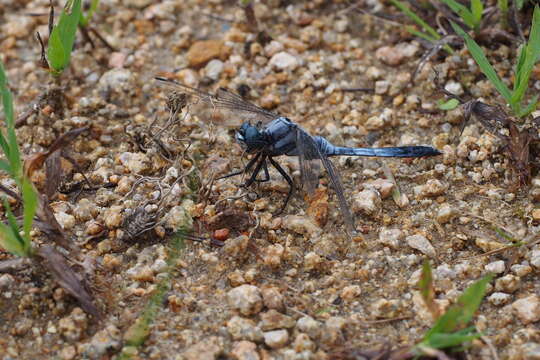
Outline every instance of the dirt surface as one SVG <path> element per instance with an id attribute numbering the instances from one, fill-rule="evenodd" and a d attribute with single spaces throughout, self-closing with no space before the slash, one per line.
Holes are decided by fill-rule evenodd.
<path id="1" fill-rule="evenodd" d="M 442 310 L 454 302 L 464 289 L 489 271 L 497 274 L 473 323 L 485 336 L 465 352 L 473 359 L 536 359 L 540 357 L 540 296 L 536 276 L 540 267 L 540 247 L 526 245 L 490 255 L 480 255 L 512 244 L 495 230 L 501 229 L 517 240 L 533 243 L 538 234 L 540 177 L 520 189 L 500 140 L 472 120 L 460 136 L 461 110 L 439 111 L 436 102 L 444 96 L 436 89 L 434 67 L 448 90 L 493 104 L 503 103 L 464 50 L 429 61 L 413 82 L 410 78 L 425 49 L 399 25 L 357 12 L 343 1 L 269 1 L 253 4 L 261 36 L 245 22 L 244 12 L 235 1 L 188 1 L 102 0 L 92 24 L 114 48 L 113 52 L 94 37 L 95 49 L 79 35 L 70 66 L 56 85 L 49 73 L 38 67 L 39 46 L 35 38 L 36 31 L 47 37 L 48 1 L 0 2 L 2 22 L 0 50 L 14 96 L 16 114 L 23 115 L 44 93 L 61 86 L 39 111 L 20 123 L 17 132 L 24 155 L 46 150 L 57 137 L 69 130 L 89 126 L 65 151 L 87 175 L 93 188 L 84 185 L 80 171 L 63 159 L 61 183 L 51 205 L 65 232 L 97 266 L 89 280 L 103 319 L 91 317 L 36 263 L 0 275 L 0 358 L 4 359 L 106 359 L 128 354 L 135 359 L 333 359 L 351 349 L 410 346 L 418 342 L 434 322 L 416 287 L 424 257 L 430 258 L 434 270 L 436 298 Z M 271 168 L 271 181 L 244 190 L 240 178 L 212 179 L 241 168 L 247 159 L 233 137 L 238 118 L 207 112 L 194 105 L 172 116 L 165 105 L 169 91 L 152 80 L 159 74 L 211 92 L 221 85 L 243 93 L 250 101 L 290 117 L 312 134 L 320 135 L 341 146 L 433 145 L 444 153 L 439 157 L 410 160 L 355 158 L 335 158 L 359 234 L 349 239 L 333 191 L 324 175 L 313 198 L 298 190 L 281 216 L 275 216 L 287 194 L 287 183 Z M 226 238 L 224 246 L 188 241 L 170 268 L 173 233 L 181 227 L 193 229 L 196 236 Z M 509 77 L 517 48 L 497 43 L 486 50 L 500 76 Z M 144 312 L 153 320 L 145 343 L 137 347 L 134 325 Z M 277 159 L 298 183 L 300 175 L 296 158 Z M 365 2 L 361 9 L 397 15 L 396 10 L 377 2 Z M 134 215 L 136 208 L 159 226 L 139 236 L 147 219 Z M 44 171 L 33 179 L 42 190 L 48 184 Z M 33 236 L 37 246 L 50 241 L 37 229 Z M 163 298 L 153 297 L 164 286 Z M 0 251 L 0 261 L 12 258 Z M 14 186 L 5 176 L 1 184 Z"/>

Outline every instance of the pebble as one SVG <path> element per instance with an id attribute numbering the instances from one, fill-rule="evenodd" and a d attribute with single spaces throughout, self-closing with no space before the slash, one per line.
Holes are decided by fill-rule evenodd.
<path id="1" fill-rule="evenodd" d="M 151 0 L 124 0 L 124 5 L 130 7 L 134 7 L 140 9 L 142 9 L 148 6 L 154 2 Z"/>
<path id="2" fill-rule="evenodd" d="M 282 43 L 278 41 L 273 40 L 263 48 L 265 52 L 268 57 L 272 57 L 278 53 L 283 51 L 284 47 Z"/>
<path id="3" fill-rule="evenodd" d="M 342 331 L 348 322 L 345 318 L 336 316 L 328 318 L 325 322 L 324 327 L 321 333 L 321 342 L 328 346 L 341 344 L 344 340 L 343 331 Z"/>
<path id="4" fill-rule="evenodd" d="M 284 247 L 280 244 L 274 244 L 266 247 L 263 252 L 263 261 L 265 265 L 272 267 L 278 267 L 280 266 L 284 251 Z"/>
<path id="5" fill-rule="evenodd" d="M 224 67 L 224 63 L 221 60 L 215 59 L 209 61 L 205 68 L 205 72 L 206 76 L 215 81 L 217 81 L 219 78 L 222 72 Z"/>
<path id="6" fill-rule="evenodd" d="M 386 80 L 380 80 L 375 82 L 375 93 L 381 95 L 383 95 L 387 93 L 390 86 L 390 82 Z"/>
<path id="7" fill-rule="evenodd" d="M 391 46 L 384 46 L 376 50 L 375 54 L 376 58 L 380 60 L 386 64 L 391 66 L 395 66 L 399 65 L 407 58 L 414 56 L 419 49 L 417 44 L 412 43 L 400 43 L 393 47 Z"/>
<path id="8" fill-rule="evenodd" d="M 0 276 L 0 289 L 5 290 L 9 289 L 15 282 L 15 280 L 13 276 L 9 274 L 3 274 L 1 275 Z"/>
<path id="9" fill-rule="evenodd" d="M 428 197 L 433 197 L 442 195 L 446 190 L 449 187 L 437 179 L 429 179 L 424 185 L 416 186 L 414 189 L 415 194 L 421 198 Z"/>
<path id="10" fill-rule="evenodd" d="M 521 347 L 521 353 L 519 359 L 528 360 L 540 360 L 540 344 L 532 342 L 524 343 Z"/>
<path id="11" fill-rule="evenodd" d="M 68 214 L 64 212 L 60 212 L 55 214 L 55 217 L 58 222 L 62 227 L 65 230 L 70 230 L 75 226 L 76 222 L 75 217 L 72 215 Z"/>
<path id="12" fill-rule="evenodd" d="M 322 231 L 310 218 L 306 216 L 292 215 L 288 215 L 283 218 L 283 228 L 293 231 L 299 234 L 307 235 L 311 238 L 318 236 Z"/>
<path id="13" fill-rule="evenodd" d="M 304 268 L 305 271 L 309 271 L 318 270 L 318 269 L 323 262 L 323 260 L 317 253 L 313 252 L 310 252 L 305 255 L 304 256 L 304 260 L 303 264 Z"/>
<path id="14" fill-rule="evenodd" d="M 122 336 L 120 331 L 115 325 L 109 325 L 105 328 L 95 333 L 89 343 L 83 344 L 80 347 L 81 357 L 96 360 L 101 359 L 110 352 L 118 352 L 122 345 Z"/>
<path id="15" fill-rule="evenodd" d="M 285 311 L 284 301 L 284 297 L 281 291 L 277 287 L 271 286 L 266 286 L 261 288 L 261 292 L 263 299 L 264 306 L 269 309 L 273 309 L 279 311 Z"/>
<path id="16" fill-rule="evenodd" d="M 233 316 L 227 323 L 227 330 L 234 340 L 246 340 L 255 342 L 259 342 L 263 340 L 263 333 L 253 320 L 245 318 L 238 316 Z"/>
<path id="17" fill-rule="evenodd" d="M 352 202 L 352 209 L 354 213 L 361 213 L 366 215 L 371 216 L 375 215 L 379 211 L 381 204 L 381 199 L 378 192 L 374 190 L 370 189 L 366 189 L 354 195 Z"/>
<path id="18" fill-rule="evenodd" d="M 540 250 L 533 250 L 530 255 L 530 264 L 537 269 L 540 269 Z"/>
<path id="19" fill-rule="evenodd" d="M 238 311 L 242 314 L 247 316 L 256 314 L 260 312 L 263 306 L 262 298 L 260 291 L 256 286 L 250 285 L 241 285 L 229 291 L 227 295 L 228 302 L 231 307 Z"/>
<path id="20" fill-rule="evenodd" d="M 288 330 L 275 330 L 273 331 L 265 332 L 264 335 L 264 340 L 266 345 L 273 349 L 277 349 L 281 348 L 286 345 L 289 339 L 289 335 L 287 331 Z"/>
<path id="21" fill-rule="evenodd" d="M 147 172 L 151 169 L 152 165 L 151 161 L 146 154 L 138 152 L 137 153 L 123 152 L 118 158 L 121 164 L 128 169 L 130 173 L 135 174 L 141 175 Z"/>
<path id="22" fill-rule="evenodd" d="M 490 272 L 498 274 L 503 273 L 505 270 L 505 265 L 504 261 L 500 260 L 499 261 L 495 261 L 490 263 L 485 266 L 485 270 L 488 272 Z"/>
<path id="23" fill-rule="evenodd" d="M 457 96 L 463 95 L 464 92 L 463 89 L 462 85 L 458 82 L 454 81 L 450 81 L 444 86 L 445 90 L 455 95 L 459 95 Z"/>
<path id="24" fill-rule="evenodd" d="M 285 328 L 292 328 L 295 326 L 296 322 L 292 317 L 282 314 L 275 310 L 273 309 L 268 311 L 260 314 L 261 321 L 260 325 L 262 330 L 265 331 L 278 329 Z"/>
<path id="25" fill-rule="evenodd" d="M 141 265 L 139 264 L 127 270 L 126 273 L 130 278 L 137 281 L 148 282 L 152 282 L 154 279 L 154 273 L 150 266 L 146 265 Z"/>
<path id="26" fill-rule="evenodd" d="M 364 184 L 365 188 L 372 187 L 375 189 L 379 192 L 381 198 L 384 199 L 388 198 L 392 193 L 394 189 L 395 185 L 392 181 L 385 179 L 376 179 L 372 181 Z"/>
<path id="27" fill-rule="evenodd" d="M 341 292 L 340 297 L 344 300 L 349 301 L 353 300 L 358 297 L 361 293 L 361 287 L 357 285 L 351 285 L 343 288 Z"/>
<path id="28" fill-rule="evenodd" d="M 534 209 L 531 214 L 534 221 L 540 221 L 540 209 L 536 208 L 538 209 Z"/>
<path id="29" fill-rule="evenodd" d="M 320 335 L 321 331 L 321 323 L 313 318 L 308 316 L 304 316 L 297 321 L 297 329 L 309 335 L 310 338 L 314 340 L 318 339 Z"/>
<path id="30" fill-rule="evenodd" d="M 445 203 L 440 206 L 438 210 L 436 218 L 437 220 L 440 224 L 444 224 L 449 222 L 456 216 L 456 212 L 454 208 L 448 204 Z"/>
<path id="31" fill-rule="evenodd" d="M 61 335 L 68 341 L 73 342 L 80 340 L 83 336 L 86 330 L 88 325 L 88 320 L 86 314 L 81 308 L 77 307 L 73 309 L 70 315 L 66 317 L 59 320 L 58 329 Z"/>
<path id="32" fill-rule="evenodd" d="M 249 244 L 249 237 L 245 235 L 241 235 L 237 237 L 226 241 L 224 246 L 222 249 L 222 253 L 227 256 L 232 258 L 239 257 L 245 255 L 247 248 Z"/>
<path id="33" fill-rule="evenodd" d="M 296 69 L 299 65 L 298 59 L 294 56 L 284 51 L 279 52 L 272 56 L 269 62 L 269 65 L 279 70 L 287 70 L 292 71 Z"/>
<path id="34" fill-rule="evenodd" d="M 189 347 L 183 354 L 183 359 L 188 360 L 216 360 L 223 351 L 223 340 L 216 336 L 211 336 L 204 339 Z"/>
<path id="35" fill-rule="evenodd" d="M 512 308 L 516 311 L 517 315 L 523 324 L 527 324 L 535 322 L 540 320 L 540 298 L 536 295 L 531 295 L 527 297 L 517 300 L 512 304 Z"/>
<path id="36" fill-rule="evenodd" d="M 509 302 L 512 296 L 508 294 L 501 292 L 493 292 L 487 299 L 490 303 L 496 306 L 500 306 L 504 305 Z"/>
<path id="37" fill-rule="evenodd" d="M 404 236 L 404 232 L 399 229 L 393 229 L 383 228 L 379 233 L 379 242 L 384 245 L 389 247 L 392 249 L 396 250 L 400 248 L 401 242 Z"/>
<path id="38" fill-rule="evenodd" d="M 190 67 L 198 68 L 204 65 L 211 60 L 220 57 L 222 53 L 224 45 L 223 41 L 219 40 L 203 40 L 194 42 L 188 51 L 186 58 Z"/>
<path id="39" fill-rule="evenodd" d="M 191 217 L 186 209 L 189 204 L 183 202 L 183 205 L 178 205 L 173 207 L 166 216 L 165 227 L 172 230 L 176 230 L 182 228 L 191 228 L 193 221 L 192 217 Z"/>
<path id="40" fill-rule="evenodd" d="M 134 93 L 137 87 L 135 83 L 135 75 L 130 70 L 123 68 L 116 68 L 108 71 L 103 74 L 100 79 L 97 86 L 98 92 L 102 97 L 108 100 L 116 100 L 122 103 L 125 101 L 127 95 Z"/>
<path id="41" fill-rule="evenodd" d="M 516 276 L 511 274 L 507 274 L 507 275 L 497 279 L 495 283 L 495 288 L 497 291 L 501 291 L 507 293 L 512 293 L 518 290 L 520 286 L 520 281 L 519 277 Z"/>
<path id="42" fill-rule="evenodd" d="M 414 249 L 418 250 L 424 254 L 432 258 L 436 258 L 436 253 L 435 249 L 426 237 L 422 235 L 419 234 L 406 237 L 406 241 L 409 246 Z"/>
<path id="43" fill-rule="evenodd" d="M 105 225 L 110 229 L 120 227 L 123 221 L 122 211 L 123 209 L 123 205 L 113 205 L 104 212 Z"/>
<path id="44" fill-rule="evenodd" d="M 240 341 L 234 343 L 231 352 L 232 358 L 238 360 L 259 360 L 260 357 L 257 351 L 257 347 L 255 343 L 248 341 Z"/>
<path id="45" fill-rule="evenodd" d="M 316 347 L 316 344 L 311 340 L 307 334 L 302 333 L 298 333 L 293 343 L 293 347 L 296 352 L 302 352 L 307 351 L 311 352 L 315 351 Z"/>

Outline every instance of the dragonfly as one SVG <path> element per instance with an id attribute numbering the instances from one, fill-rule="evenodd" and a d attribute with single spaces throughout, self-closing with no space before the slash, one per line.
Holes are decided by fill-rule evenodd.
<path id="1" fill-rule="evenodd" d="M 335 146 L 322 136 L 312 136 L 298 124 L 286 117 L 262 108 L 244 99 L 230 90 L 222 87 L 212 94 L 163 77 L 155 77 L 158 82 L 176 91 L 193 97 L 216 110 L 226 110 L 236 117 L 246 117 L 250 119 L 243 122 L 236 132 L 235 138 L 246 153 L 253 155 L 243 169 L 223 176 L 218 179 L 227 178 L 243 174 L 250 174 L 243 186 L 248 187 L 257 182 L 270 181 L 268 166 L 274 167 L 289 185 L 289 190 L 281 209 L 278 214 L 284 211 L 294 191 L 294 183 L 291 177 L 275 159 L 281 156 L 289 156 L 298 157 L 302 184 L 308 194 L 313 194 L 319 183 L 320 166 L 321 162 L 329 177 L 330 182 L 336 194 L 341 212 L 349 235 L 355 233 L 354 219 L 346 199 L 343 185 L 338 171 L 329 158 L 337 156 L 387 157 L 400 158 L 415 158 L 436 156 L 442 153 L 431 146 L 410 146 L 369 148 L 359 147 L 358 148 Z M 264 176 L 258 177 L 262 171 Z"/>

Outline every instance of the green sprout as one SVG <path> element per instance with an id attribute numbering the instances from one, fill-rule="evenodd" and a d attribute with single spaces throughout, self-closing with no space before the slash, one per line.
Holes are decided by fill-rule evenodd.
<path id="1" fill-rule="evenodd" d="M 489 62 L 480 46 L 462 29 L 457 24 L 451 23 L 457 34 L 464 38 L 467 47 L 472 56 L 482 71 L 505 100 L 510 107 L 515 116 L 520 117 L 526 116 L 535 110 L 537 105 L 538 95 L 536 95 L 524 108 L 522 104 L 531 74 L 535 64 L 540 56 L 540 10 L 537 4 L 534 10 L 532 24 L 528 41 L 520 47 L 518 58 L 515 68 L 515 78 L 512 90 L 501 80 L 492 66 Z"/>
<path id="2" fill-rule="evenodd" d="M 7 137 L 0 132 L 0 147 L 6 159 L 0 159 L 0 169 L 6 172 L 16 183 L 22 195 L 23 211 L 23 225 L 21 229 L 16 219 L 6 198 L 4 197 L 3 202 L 8 222 L 7 224 L 0 222 L 0 246 L 11 253 L 18 256 L 25 257 L 30 257 L 33 253 L 31 242 L 30 231 L 32 226 L 33 218 L 36 212 L 38 199 L 32 184 L 23 174 L 23 169 L 20 152 L 16 139 L 12 95 L 7 85 L 7 79 L 3 65 L 0 61 L 0 90 L 4 111 L 6 130 L 7 128 Z"/>
<path id="3" fill-rule="evenodd" d="M 89 24 L 93 16 L 96 11 L 99 4 L 99 0 L 92 0 L 89 8 L 85 15 L 81 12 L 79 23 L 80 26 L 85 27 Z"/>
<path id="4" fill-rule="evenodd" d="M 407 26 L 405 27 L 408 32 L 416 36 L 426 40 L 432 43 L 435 43 L 441 40 L 442 36 L 432 27 L 426 22 L 413 12 L 405 3 L 398 0 L 390 0 L 394 6 L 398 7 L 399 9 L 419 26 L 424 30 L 422 31 L 418 30 L 412 26 Z M 453 50 L 447 45 L 442 46 L 448 53 L 452 54 Z"/>
<path id="5" fill-rule="evenodd" d="M 468 27 L 476 32 L 480 29 L 481 22 L 482 18 L 482 13 L 484 8 L 481 0 L 471 0 L 470 9 L 458 2 L 454 0 L 440 0 L 445 4 L 462 19 L 462 20 Z"/>
<path id="6" fill-rule="evenodd" d="M 452 306 L 441 316 L 437 320 L 433 326 L 424 336 L 421 342 L 414 347 L 413 351 L 419 356 L 423 354 L 428 353 L 430 349 L 446 349 L 460 346 L 481 336 L 474 327 L 466 327 L 470 322 L 485 296 L 487 284 L 492 280 L 493 276 L 490 274 L 477 281 L 467 288 L 457 300 L 456 304 Z M 423 267 L 421 280 L 419 284 L 420 290 L 426 304 L 431 308 L 434 303 L 433 296 L 431 270 L 429 263 L 426 262 Z"/>
<path id="7" fill-rule="evenodd" d="M 68 0 L 63 10 L 57 25 L 54 26 L 49 38 L 47 53 L 47 58 L 51 71 L 55 76 L 59 76 L 69 64 L 78 25 L 82 18 L 81 7 L 81 0 Z M 92 7 L 87 15 L 88 21 L 93 14 Z"/>

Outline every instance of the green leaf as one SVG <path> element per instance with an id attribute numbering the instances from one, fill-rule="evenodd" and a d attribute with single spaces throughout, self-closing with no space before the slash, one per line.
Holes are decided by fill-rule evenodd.
<path id="1" fill-rule="evenodd" d="M 452 110 L 458 107 L 460 103 L 459 102 L 457 99 L 452 98 L 447 101 L 446 102 L 441 99 L 441 100 L 438 105 L 439 109 L 447 111 L 450 110 Z"/>
<path id="2" fill-rule="evenodd" d="M 19 226 L 16 219 L 6 198 L 4 196 L 4 205 L 5 211 L 8 221 L 8 225 L 3 224 L 7 228 L 5 232 L 1 230 L 3 232 L 0 236 L 5 238 L 7 241 L 7 245 L 6 250 L 9 250 L 8 247 L 14 249 L 17 251 L 16 255 L 23 256 L 30 256 L 31 253 L 30 242 L 25 240 L 19 233 Z M 7 231 L 8 228 L 11 231 Z M 19 253 L 22 252 L 22 255 Z"/>
<path id="3" fill-rule="evenodd" d="M 454 0 L 439 0 L 442 2 L 452 9 L 463 21 L 463 22 L 472 29 L 476 28 L 475 27 L 475 23 L 473 14 L 469 10 L 468 8 Z"/>
<path id="4" fill-rule="evenodd" d="M 0 170 L 2 170 L 10 174 L 12 170 L 10 165 L 6 160 L 2 159 L 0 159 Z"/>
<path id="5" fill-rule="evenodd" d="M 0 61 L 0 89 L 4 111 L 7 131 L 7 140 L 0 131 L 0 146 L 5 154 L 10 164 L 10 175 L 17 181 L 18 181 L 22 166 L 20 159 L 20 154 L 17 142 L 14 126 L 14 116 L 12 96 L 7 84 L 7 79 L 3 65 Z"/>
<path id="6" fill-rule="evenodd" d="M 402 12 L 410 18 L 416 23 L 427 33 L 433 38 L 439 40 L 441 39 L 441 35 L 434 29 L 412 11 L 409 8 L 406 4 L 398 0 L 390 0 L 392 4 L 399 8 Z"/>
<path id="7" fill-rule="evenodd" d="M 79 24 L 84 27 L 88 25 L 97 9 L 99 2 L 99 0 L 92 0 L 90 7 L 86 14 L 81 13 L 81 17 L 79 21 Z"/>
<path id="8" fill-rule="evenodd" d="M 535 95 L 526 108 L 520 111 L 521 112 L 516 115 L 519 117 L 524 117 L 535 111 L 538 104 L 538 101 L 539 95 Z"/>
<path id="9" fill-rule="evenodd" d="M 425 303 L 432 302 L 434 294 L 433 293 L 433 278 L 431 268 L 428 260 L 426 259 L 423 263 L 421 277 L 418 284 L 420 291 Z"/>
<path id="10" fill-rule="evenodd" d="M 481 25 L 482 15 L 484 7 L 482 1 L 480 0 L 471 0 L 471 10 L 473 18 L 475 31 L 478 30 L 479 26 Z"/>
<path id="11" fill-rule="evenodd" d="M 81 17 L 81 0 L 68 0 L 63 10 L 57 25 L 53 27 L 49 40 L 47 55 L 50 65 L 56 74 L 60 73 L 68 66 L 78 25 Z"/>
<path id="12" fill-rule="evenodd" d="M 12 228 L 0 221 L 0 246 L 7 251 L 17 256 L 24 257 L 28 256 L 24 248 L 24 242 L 19 240 L 20 235 L 14 232 Z"/>
<path id="13" fill-rule="evenodd" d="M 523 7 L 526 1 L 527 0 L 516 0 L 516 4 L 517 10 L 521 10 Z"/>
<path id="14" fill-rule="evenodd" d="M 424 337 L 424 341 L 430 339 L 434 334 L 443 333 L 451 333 L 457 330 L 461 327 L 465 326 L 469 323 L 484 297 L 487 284 L 492 280 L 493 276 L 492 275 L 488 275 L 474 283 L 464 291 L 462 295 L 458 298 L 457 303 L 449 308 L 436 322 L 432 328 L 428 331 Z"/>
<path id="15" fill-rule="evenodd" d="M 29 179 L 25 178 L 22 185 L 22 195 L 24 207 L 23 216 L 23 229 L 25 240 L 29 244 L 31 240 L 30 236 L 30 232 L 32 225 L 34 216 L 36 213 L 38 201 L 37 195 Z"/>
<path id="16" fill-rule="evenodd" d="M 532 24 L 528 42 L 521 50 L 516 68 L 516 82 L 514 86 L 514 90 L 512 96 L 512 102 L 517 103 L 521 103 L 522 100 L 527 89 L 530 76 L 535 64 L 540 56 L 540 9 L 537 4 L 534 9 Z"/>
<path id="17" fill-rule="evenodd" d="M 476 332 L 474 326 L 454 333 L 437 333 L 432 335 L 427 341 L 423 341 L 420 346 L 425 346 L 437 349 L 443 349 L 458 346 L 462 344 L 473 340 L 481 336 L 481 334 Z"/>
<path id="18" fill-rule="evenodd" d="M 513 104 L 511 101 L 512 95 L 510 90 L 502 81 L 498 76 L 493 68 L 487 59 L 479 45 L 462 29 L 458 25 L 451 21 L 452 28 L 453 27 L 457 34 L 464 38 L 467 47 L 472 56 L 482 71 L 491 82 L 498 91 L 513 108 Z"/>

